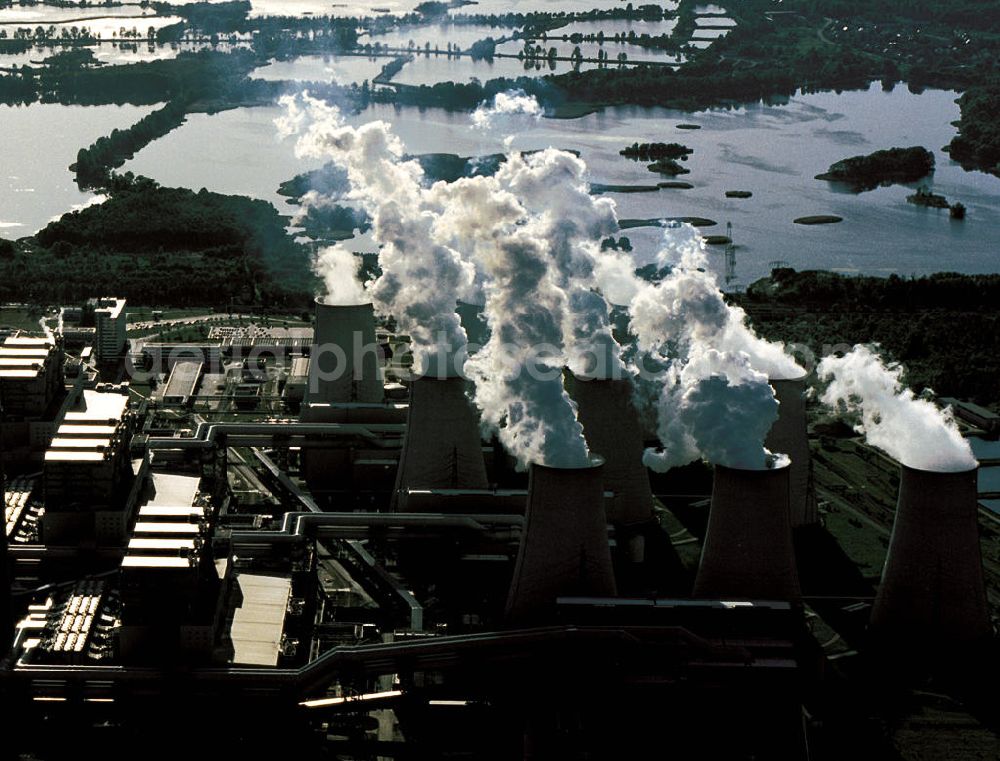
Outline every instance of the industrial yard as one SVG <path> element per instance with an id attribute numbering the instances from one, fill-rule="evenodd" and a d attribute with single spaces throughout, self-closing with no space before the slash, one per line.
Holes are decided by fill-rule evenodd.
<path id="1" fill-rule="evenodd" d="M 774 431 L 785 451 L 806 451 L 807 466 L 792 474 L 715 469 L 701 463 L 659 475 L 637 464 L 646 435 L 616 380 L 569 383 L 593 449 L 611 453 L 583 471 L 536 467 L 521 473 L 496 440 L 482 439 L 461 377 L 411 378 L 409 338 L 377 322 L 369 308 L 317 305 L 314 318 L 300 328 L 217 328 L 191 344 L 120 340 L 127 306 L 116 303 L 101 331 L 104 360 L 99 368 L 90 350 L 63 338 L 12 331 L 2 344 L 6 531 L 14 626 L 2 686 L 27 741 L 50 720 L 73 727 L 74 735 L 115 732 L 118 743 L 148 724 L 142 714 L 177 694 L 193 707 L 222 701 L 234 715 L 280 715 L 297 731 L 295 746 L 344 758 L 406 757 L 416 753 L 506 758 L 528 733 L 542 749 L 567 740 L 591 748 L 623 748 L 621 737 L 586 725 L 556 731 L 564 716 L 645 715 L 657 704 L 685 717 L 684 743 L 706 730 L 704 706 L 758 699 L 757 708 L 733 723 L 743 735 L 713 740 L 712 752 L 799 758 L 806 743 L 828 758 L 875 741 L 905 759 L 952 728 L 963 727 L 955 758 L 979 758 L 996 744 L 966 656 L 927 639 L 935 697 L 904 691 L 919 671 L 872 659 L 878 645 L 868 625 L 887 560 L 901 467 L 804 397 L 802 383 L 775 383 L 793 419 Z M 972 491 L 986 594 L 979 627 L 998 620 L 1000 538 L 996 513 L 982 505 L 993 493 Z M 347 382 L 323 379 L 315 347 L 341 344 L 358 330 L 379 350 L 363 356 Z M 609 689 L 617 698 L 523 703 L 522 687 L 555 682 Z M 899 684 L 878 703 L 849 697 L 884 672 Z M 990 443 L 988 412 L 973 406 L 961 422 L 964 434 Z M 146 397 L 122 382 L 125 365 L 141 368 Z M 245 724 L 231 742 L 273 743 Z M 780 493 L 795 495 L 784 523 L 772 506 Z M 765 542 L 764 554 L 731 554 L 742 542 Z M 64 741 L 54 736 L 41 744 L 44 752 L 61 753 Z"/>

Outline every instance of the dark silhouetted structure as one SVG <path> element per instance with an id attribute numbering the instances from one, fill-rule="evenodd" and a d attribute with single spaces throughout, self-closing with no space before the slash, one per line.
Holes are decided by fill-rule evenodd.
<path id="1" fill-rule="evenodd" d="M 715 465 L 710 514 L 699 567 L 694 586 L 694 597 L 705 599 L 754 599 L 795 601 L 801 596 L 796 568 L 789 517 L 789 466 L 758 470 L 738 469 Z"/>
<path id="2" fill-rule="evenodd" d="M 405 509 L 407 489 L 486 489 L 488 485 L 477 414 L 466 395 L 466 381 L 459 376 L 441 378 L 426 376 L 414 380 L 411 384 L 406 436 L 399 462 L 393 504 L 399 509 Z"/>
<path id="3" fill-rule="evenodd" d="M 789 471 L 790 517 L 792 527 L 815 524 L 818 520 L 817 507 L 811 476 L 810 451 L 808 442 L 805 403 L 805 375 L 792 379 L 769 379 L 779 404 L 778 417 L 765 439 L 765 445 L 770 451 L 787 455 L 792 459 Z"/>
<path id="4" fill-rule="evenodd" d="M 607 527 L 603 502 L 603 459 L 593 456 L 590 466 L 579 468 L 558 468 L 536 465 L 531 466 L 526 517 L 507 603 L 506 617 L 511 624 L 545 622 L 554 617 L 557 597 L 574 595 L 615 596 L 616 588 L 607 536 Z"/>
<path id="5" fill-rule="evenodd" d="M 946 649 L 986 642 L 991 634 L 985 591 L 977 517 L 977 468 L 959 472 L 932 472 L 902 466 L 897 508 L 889 549 L 869 628 L 874 639 L 896 653 L 929 648 L 928 658 L 946 656 Z"/>

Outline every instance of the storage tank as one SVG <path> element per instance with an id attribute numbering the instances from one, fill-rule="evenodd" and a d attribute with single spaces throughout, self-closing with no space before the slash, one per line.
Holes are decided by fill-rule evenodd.
<path id="1" fill-rule="evenodd" d="M 765 439 L 765 445 L 770 451 L 787 454 L 791 460 L 789 478 L 791 523 L 793 527 L 815 524 L 819 518 L 812 480 L 805 405 L 806 375 L 790 379 L 768 379 L 779 403 L 778 417 Z"/>
<path id="2" fill-rule="evenodd" d="M 780 467 L 754 470 L 715 465 L 709 518 L 693 594 L 694 598 L 797 601 L 801 595 L 793 548 L 789 511 L 789 464 Z"/>
<path id="3" fill-rule="evenodd" d="M 554 616 L 557 596 L 614 596 L 616 591 L 603 504 L 603 458 L 591 456 L 590 465 L 578 468 L 557 468 L 535 464 L 530 467 L 528 500 L 524 525 L 506 609 L 508 623 L 519 625 L 550 622 Z"/>

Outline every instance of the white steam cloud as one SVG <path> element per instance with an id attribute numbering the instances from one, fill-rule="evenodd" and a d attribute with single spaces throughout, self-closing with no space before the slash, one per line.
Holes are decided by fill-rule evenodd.
<path id="1" fill-rule="evenodd" d="M 474 399 L 486 428 L 495 432 L 522 467 L 534 463 L 557 467 L 584 467 L 590 462 L 575 406 L 564 389 L 562 370 L 571 347 L 579 347 L 572 294 L 585 289 L 581 284 L 591 275 L 585 266 L 577 273 L 560 268 L 559 247 L 581 242 L 571 235 L 572 243 L 556 229 L 554 218 L 540 207 L 539 179 L 545 177 L 552 165 L 572 156 L 556 151 L 547 151 L 529 156 L 512 155 L 493 177 L 477 176 L 434 186 L 433 193 L 441 211 L 437 232 L 471 255 L 483 277 L 484 313 L 492 333 L 487 345 L 467 361 L 466 370 L 475 383 Z M 573 172 L 548 179 L 569 186 L 576 176 Z M 593 311 L 607 322 L 608 306 L 600 296 L 601 307 Z"/>
<path id="2" fill-rule="evenodd" d="M 663 447 L 659 450 L 646 450 L 643 462 L 653 469 L 662 472 L 702 457 L 711 462 L 737 468 L 760 470 L 787 462 L 787 458 L 771 456 L 763 446 L 763 441 L 778 415 L 778 403 L 765 375 L 753 369 L 747 354 L 723 352 L 697 344 L 686 361 L 672 363 L 660 396 L 657 433 Z"/>
<path id="3" fill-rule="evenodd" d="M 382 246 L 379 259 L 383 274 L 366 289 L 379 312 L 395 316 L 401 330 L 411 335 L 415 369 L 418 373 L 441 374 L 455 368 L 446 367 L 466 351 L 467 337 L 455 310 L 458 298 L 472 287 L 475 269 L 458 251 L 440 242 L 433 232 L 438 218 L 429 207 L 429 191 L 423 187 L 424 172 L 415 160 L 403 161 L 403 144 L 384 121 L 373 121 L 356 128 L 345 123 L 338 109 L 305 95 L 281 99 L 287 114 L 277 121 L 282 135 L 297 134 L 296 155 L 328 158 L 346 170 L 352 188 L 347 198 L 360 204 L 372 218 L 372 235 Z"/>
<path id="4" fill-rule="evenodd" d="M 412 338 L 417 371 L 434 371 L 433 358 L 466 347 L 466 337 L 455 311 L 457 301 L 479 292 L 492 334 L 486 346 L 466 361 L 465 371 L 475 382 L 474 400 L 481 411 L 484 427 L 495 432 L 522 467 L 534 463 L 557 467 L 584 467 L 590 460 L 575 406 L 563 386 L 563 368 L 594 377 L 617 377 L 628 371 L 612 334 L 609 300 L 628 306 L 639 350 L 661 370 L 639 388 L 655 405 L 662 450 L 645 454 L 647 463 L 661 470 L 701 457 L 734 467 L 765 468 L 776 460 L 762 444 L 777 415 L 777 403 L 767 378 L 799 377 L 803 372 L 780 346 L 757 338 L 741 310 L 728 307 L 708 266 L 703 241 L 691 226 L 668 229 L 659 264 L 672 266 L 670 274 L 655 285 L 637 278 L 631 258 L 618 251 L 600 251 L 601 240 L 619 231 L 614 202 L 590 195 L 585 162 L 569 153 L 550 148 L 530 155 L 512 153 L 492 177 L 480 175 L 428 186 L 419 163 L 403 160 L 403 146 L 385 122 L 372 122 L 356 128 L 346 125 L 338 110 L 306 96 L 283 99 L 287 114 L 278 122 L 282 133 L 298 135 L 297 153 L 328 158 L 346 170 L 352 189 L 343 200 L 359 204 L 371 217 L 373 237 L 381 244 L 382 275 L 365 289 L 345 277 L 347 250 L 337 245 L 323 252 L 316 263 L 330 291 L 349 299 L 366 292 L 382 313 L 391 314 Z M 473 126 L 508 136 L 527 121 L 538 121 L 543 111 L 534 99 L 517 92 L 501 94 L 473 114 Z"/>
<path id="5" fill-rule="evenodd" d="M 544 111 L 536 99 L 519 90 L 497 93 L 491 103 L 483 103 L 473 113 L 471 118 L 473 127 L 484 132 L 496 132 L 505 136 L 505 143 L 509 149 L 514 135 L 519 131 L 535 124 L 542 118 Z"/>
<path id="6" fill-rule="evenodd" d="M 977 462 L 967 441 L 961 435 L 948 408 L 942 412 L 930 400 L 919 398 L 901 383 L 903 368 L 897 364 L 888 365 L 869 347 L 858 345 L 842 357 L 829 356 L 822 360 L 817 371 L 820 378 L 830 381 L 821 398 L 824 403 L 854 420 L 856 429 L 865 434 L 867 441 L 903 464 L 917 469 L 941 472 L 965 471 L 976 467 Z"/>
<path id="7" fill-rule="evenodd" d="M 631 329 L 637 338 L 641 364 L 667 365 L 657 378 L 662 387 L 655 402 L 658 435 L 663 449 L 647 451 L 643 461 L 654 470 L 664 471 L 702 457 L 712 462 L 736 468 L 764 469 L 788 460 L 771 454 L 764 446 L 764 439 L 777 417 L 778 404 L 767 377 L 798 377 L 805 373 L 784 351 L 782 345 L 765 342 L 747 325 L 744 311 L 727 306 L 714 274 L 709 269 L 703 241 L 694 228 L 686 225 L 665 229 L 665 244 L 659 255 L 659 265 L 670 265 L 670 273 L 657 284 L 638 283 L 630 305 Z M 641 382 L 639 397 L 651 397 L 648 381 Z"/>
<path id="8" fill-rule="evenodd" d="M 338 243 L 322 249 L 318 252 L 314 264 L 314 270 L 324 281 L 326 297 L 326 303 L 338 305 L 350 305 L 366 303 L 372 300 L 358 277 L 358 261 L 352 252 L 342 244 Z"/>

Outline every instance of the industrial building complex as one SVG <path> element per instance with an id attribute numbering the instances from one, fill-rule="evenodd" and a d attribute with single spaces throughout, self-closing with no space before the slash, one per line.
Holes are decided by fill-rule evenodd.
<path id="1" fill-rule="evenodd" d="M 0 335 L 0 433 L 5 517 L 0 682 L 9 747 L 51 759 L 108 740 L 139 752 L 152 741 L 169 750 L 311 753 L 331 758 L 642 758 L 656 747 L 713 759 L 914 758 L 940 726 L 964 726 L 950 757 L 988 758 L 995 747 L 996 626 L 1000 609 L 1000 520 L 995 495 L 977 471 L 933 472 L 901 466 L 850 433 L 825 425 L 806 392 L 807 377 L 771 379 L 781 408 L 766 443 L 790 462 L 759 471 L 700 463 L 656 474 L 643 464 L 643 451 L 654 437 L 636 410 L 631 380 L 564 374 L 591 453 L 587 467 L 518 467 L 497 438 L 485 438 L 462 376 L 411 377 L 407 339 L 377 318 L 371 304 L 335 306 L 318 299 L 310 321 L 296 328 L 216 327 L 193 340 L 126 335 L 128 308 L 122 299 L 99 298 L 66 319 L 64 332 Z M 955 402 L 964 435 L 994 446 L 998 430 L 988 410 Z M 143 384 L 132 381 L 125 367 L 141 369 Z M 980 471 L 1000 466 L 988 453 Z"/>

